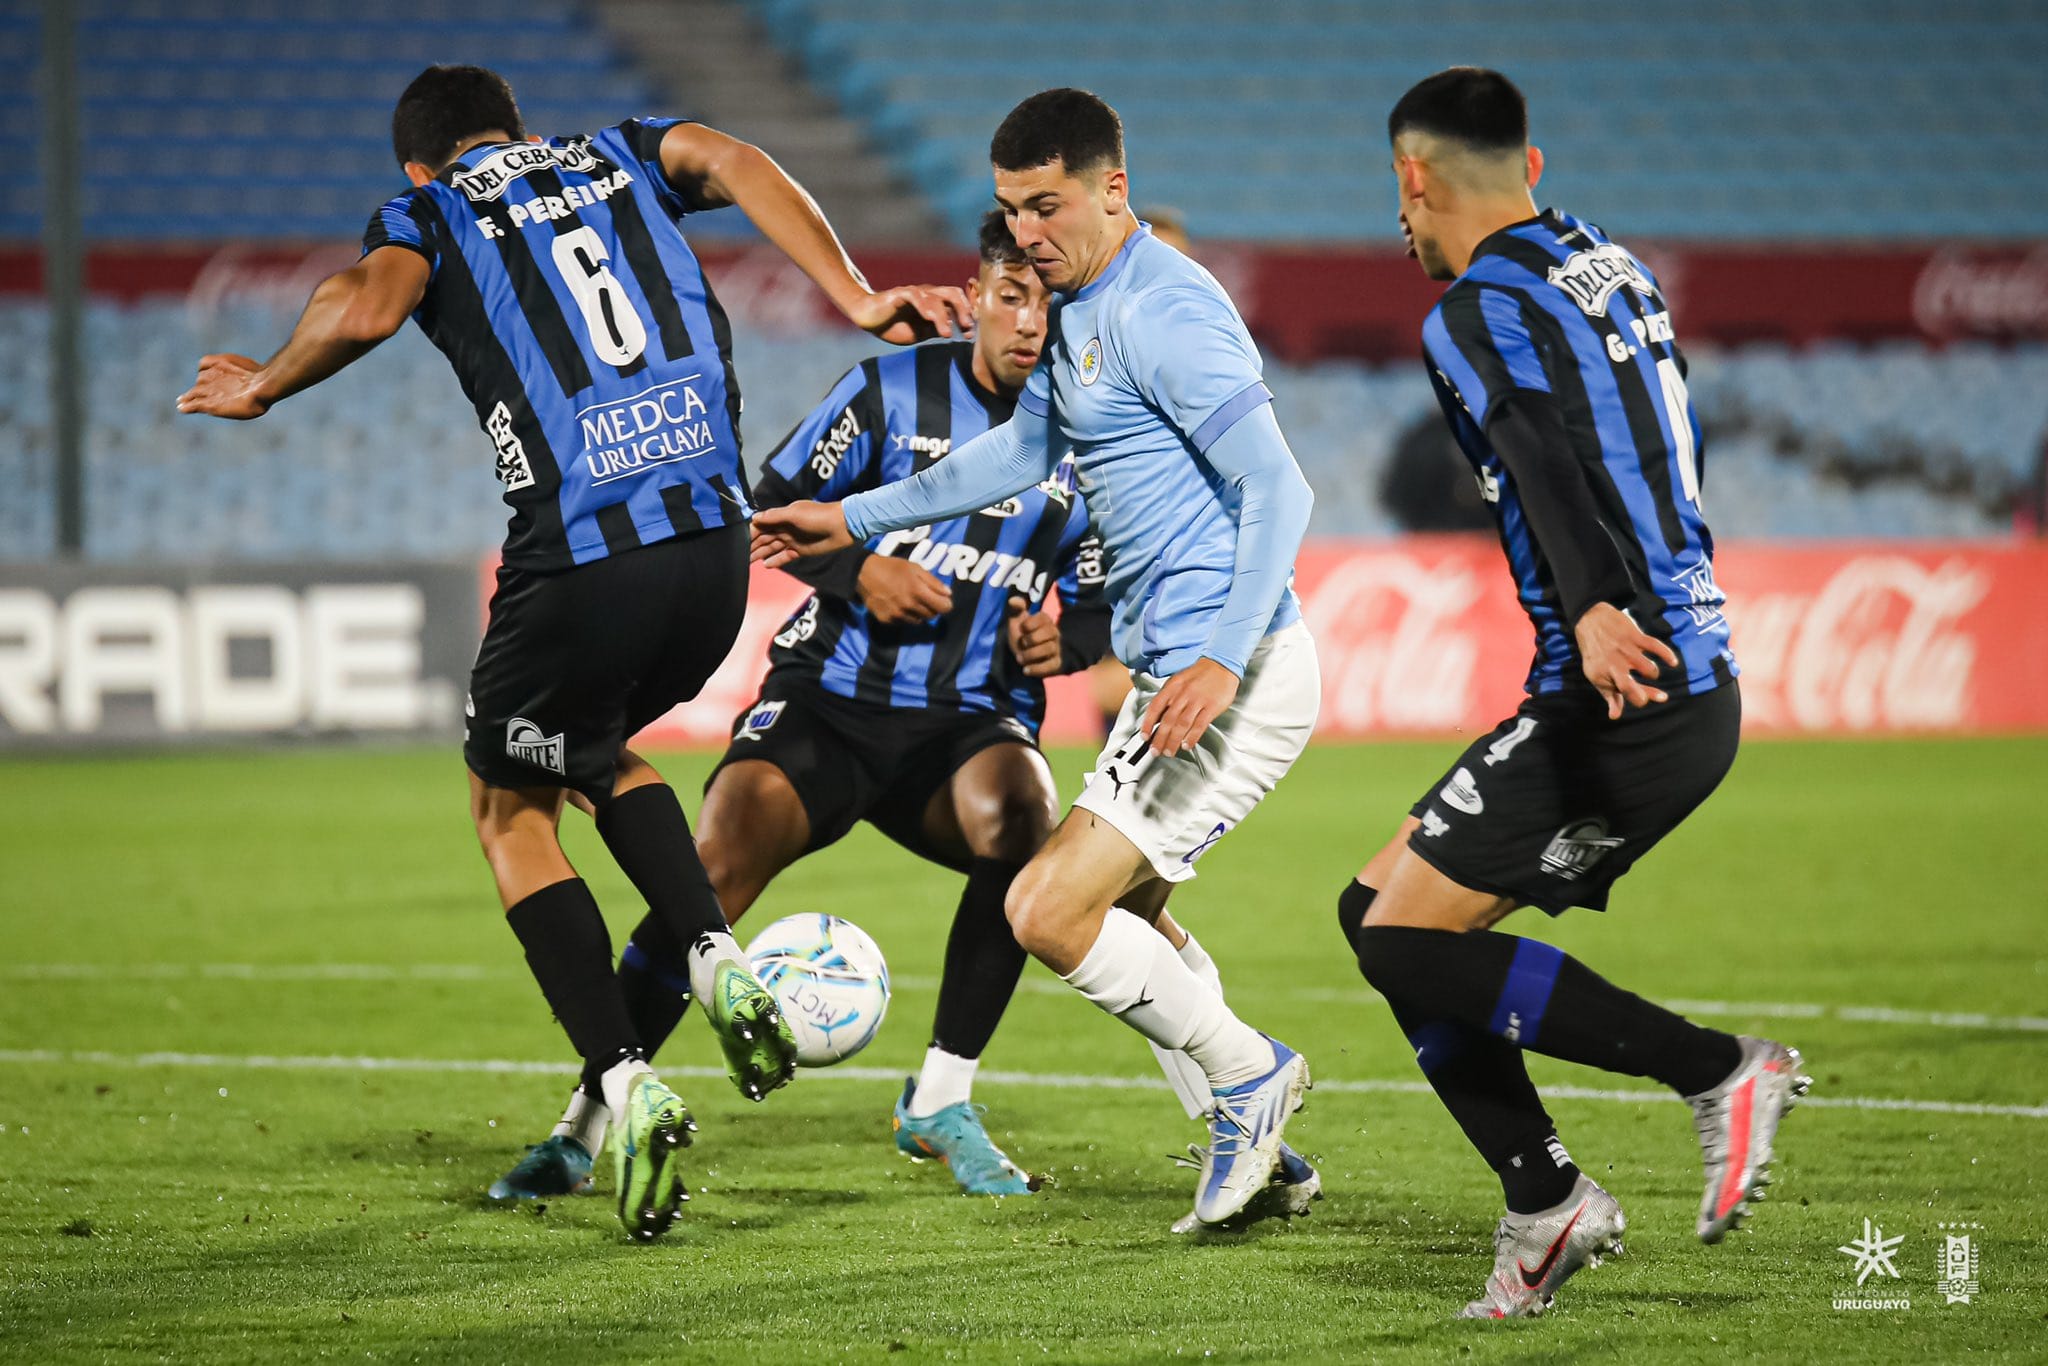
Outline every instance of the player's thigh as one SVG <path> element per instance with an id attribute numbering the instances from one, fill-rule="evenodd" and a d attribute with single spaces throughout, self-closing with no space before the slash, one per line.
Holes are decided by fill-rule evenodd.
<path id="1" fill-rule="evenodd" d="M 466 708 L 464 759 L 471 773 L 489 787 L 514 790 L 545 786 L 571 787 L 598 801 L 610 795 L 624 738 L 630 681 L 645 665 L 646 645 L 629 629 L 606 630 L 598 619 L 615 586 L 641 577 L 640 568 L 601 561 L 557 574 L 537 574 L 511 568 L 501 569 L 484 638 L 471 672 Z"/>
<path id="2" fill-rule="evenodd" d="M 804 854 L 810 842 L 810 823 L 801 800 L 785 774 L 773 764 L 756 758 L 722 765 L 713 776 L 700 809 L 697 831 L 698 851 L 729 921 L 737 921 L 772 879 Z"/>
<path id="3" fill-rule="evenodd" d="M 1048 762 L 1035 745 L 1012 740 L 983 746 L 957 767 L 927 804 L 922 825 L 929 840 L 962 850 L 973 858 L 1021 864 L 1029 860 L 1047 840 L 1058 823 L 1058 797 Z"/>
<path id="4" fill-rule="evenodd" d="M 697 694 L 730 653 L 744 621 L 748 587 L 747 557 L 749 541 L 745 523 L 685 535 L 651 548 L 661 550 L 663 581 L 658 587 L 665 614 L 650 635 L 658 644 L 645 672 L 635 680 L 627 702 L 625 724 L 628 737 Z"/>
<path id="5" fill-rule="evenodd" d="M 1313 640 L 1299 622 L 1266 638 L 1253 654 L 1236 698 L 1192 747 L 1168 756 L 1155 753 L 1141 729 L 1143 713 L 1163 683 L 1150 675 L 1136 675 L 1133 690 L 1075 806 L 1114 827 L 1145 854 L 1153 874 L 1172 883 L 1195 877 L 1195 863 L 1241 822 L 1292 767 L 1313 732 L 1320 700 L 1320 681 Z"/>
<path id="6" fill-rule="evenodd" d="M 1574 788 L 1574 807 L 1601 816 L 1605 828 L 1598 833 L 1615 842 L 1592 871 L 1610 882 L 1620 877 L 1675 829 L 1720 785 L 1733 763 L 1739 744 L 1741 705 L 1738 686 L 1731 682 L 1701 694 L 1680 698 L 1597 729 L 1589 739 L 1582 779 Z"/>
<path id="7" fill-rule="evenodd" d="M 1057 971 L 1072 971 L 1091 944 L 1104 914 L 1127 892 L 1155 878 L 1148 859 L 1130 839 L 1094 813 L 1076 808 L 1070 813 L 1012 883 L 1005 908 L 1019 942 Z"/>

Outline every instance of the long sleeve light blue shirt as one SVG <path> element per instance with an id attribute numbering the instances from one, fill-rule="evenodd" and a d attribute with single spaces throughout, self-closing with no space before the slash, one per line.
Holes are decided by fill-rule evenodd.
<path id="1" fill-rule="evenodd" d="M 1074 454 L 1078 481 L 1104 545 L 1117 656 L 1131 668 L 1164 678 L 1207 656 L 1240 675 L 1262 637 L 1300 618 L 1290 578 L 1313 498 L 1272 413 L 1258 353 L 1235 308 L 1211 274 L 1140 227 L 1096 280 L 1054 302 L 1046 348 L 1010 422 L 975 438 L 917 476 L 845 499 L 846 524 L 857 539 L 987 507 L 1048 478 L 1068 450 Z"/>

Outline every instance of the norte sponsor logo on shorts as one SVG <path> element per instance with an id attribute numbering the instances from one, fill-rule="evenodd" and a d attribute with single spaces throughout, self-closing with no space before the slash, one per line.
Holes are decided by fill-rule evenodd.
<path id="1" fill-rule="evenodd" d="M 1572 881 L 1595 866 L 1623 842 L 1622 838 L 1608 836 L 1605 820 L 1595 817 L 1568 823 L 1557 832 L 1541 856 L 1541 869 L 1565 881 Z"/>
<path id="2" fill-rule="evenodd" d="M 742 718 L 734 736 L 735 741 L 744 740 L 759 740 L 779 719 L 787 705 L 785 700 L 761 701 L 748 711 Z"/>
<path id="3" fill-rule="evenodd" d="M 564 739 L 562 733 L 546 737 L 538 725 L 523 717 L 515 717 L 507 723 L 506 752 L 512 759 L 565 776 Z"/>
<path id="4" fill-rule="evenodd" d="M 1439 796 L 1449 807 L 1469 815 L 1480 815 L 1484 809 L 1484 802 L 1476 786 L 1476 781 L 1468 768 L 1458 767 L 1451 779 L 1440 791 Z"/>

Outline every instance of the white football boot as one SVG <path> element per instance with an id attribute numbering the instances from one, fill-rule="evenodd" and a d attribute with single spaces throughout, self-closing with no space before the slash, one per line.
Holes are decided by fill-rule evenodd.
<path id="1" fill-rule="evenodd" d="M 1699 1239 L 1714 1245 L 1747 1217 L 1771 1180 L 1774 1137 L 1783 1117 L 1812 1086 L 1799 1051 L 1771 1040 L 1742 1036 L 1742 1060 L 1730 1077 L 1709 1091 L 1688 1097 L 1703 1153 L 1705 1188 L 1697 1225 Z"/>
<path id="2" fill-rule="evenodd" d="M 1626 1220 L 1616 1199 L 1582 1173 L 1566 1200 L 1551 1209 L 1533 1214 L 1507 1213 L 1495 1232 L 1496 1262 L 1480 1299 L 1467 1304 L 1458 1317 L 1488 1319 L 1535 1316 L 1550 1305 L 1560 1284 L 1583 1267 L 1598 1266 L 1605 1256 L 1620 1256 Z"/>

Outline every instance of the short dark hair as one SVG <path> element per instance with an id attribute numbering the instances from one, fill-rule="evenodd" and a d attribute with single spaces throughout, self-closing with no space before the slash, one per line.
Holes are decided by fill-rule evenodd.
<path id="1" fill-rule="evenodd" d="M 1123 125 L 1113 107 L 1092 93 L 1071 87 L 1041 91 L 1023 100 L 1003 120 L 990 143 L 990 161 L 1002 170 L 1025 170 L 1060 161 L 1070 174 L 1124 165 Z"/>
<path id="2" fill-rule="evenodd" d="M 983 265 L 1010 266 L 1024 266 L 1029 264 L 1029 257 L 1017 244 L 1008 225 L 1004 211 L 991 209 L 984 217 L 979 228 L 979 257 Z"/>
<path id="3" fill-rule="evenodd" d="M 1417 83 L 1400 98 L 1388 117 L 1388 136 L 1391 143 L 1410 130 L 1457 141 L 1479 151 L 1508 152 L 1527 146 L 1527 108 L 1523 93 L 1502 73 L 1486 68 L 1463 66 L 1446 69 Z"/>
<path id="4" fill-rule="evenodd" d="M 474 65 L 434 65 L 421 72 L 406 88 L 395 107 L 392 122 L 393 151 L 401 165 L 414 161 L 438 170 L 452 160 L 461 141 L 487 131 L 502 130 L 516 141 L 527 137 L 509 81 L 494 71 Z"/>

